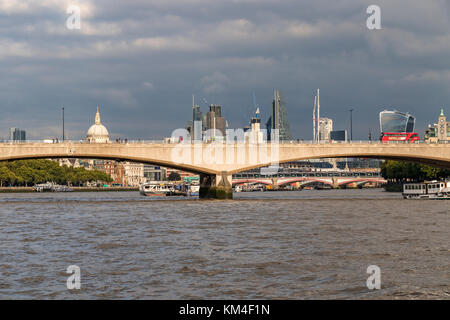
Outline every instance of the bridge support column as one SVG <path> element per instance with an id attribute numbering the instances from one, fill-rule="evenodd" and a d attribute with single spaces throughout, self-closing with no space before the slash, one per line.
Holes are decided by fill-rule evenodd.
<path id="1" fill-rule="evenodd" d="M 333 189 L 338 189 L 339 187 L 338 178 L 334 177 L 332 179 L 332 185 Z"/>
<path id="2" fill-rule="evenodd" d="M 200 186 L 199 197 L 203 199 L 232 199 L 232 175 L 230 175 L 226 172 L 222 172 L 220 175 L 216 175 L 200 174 Z"/>

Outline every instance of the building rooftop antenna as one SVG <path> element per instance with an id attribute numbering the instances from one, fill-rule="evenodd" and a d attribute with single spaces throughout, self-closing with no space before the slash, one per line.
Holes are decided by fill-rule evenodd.
<path id="1" fill-rule="evenodd" d="M 258 118 L 259 118 L 260 111 L 260 107 L 258 105 L 255 113 L 257 119 Z"/>
<path id="2" fill-rule="evenodd" d="M 256 97 L 254 92 L 253 95 L 253 104 L 255 111 L 255 117 L 258 118 L 259 118 L 260 110 L 260 109 L 256 102 Z"/>

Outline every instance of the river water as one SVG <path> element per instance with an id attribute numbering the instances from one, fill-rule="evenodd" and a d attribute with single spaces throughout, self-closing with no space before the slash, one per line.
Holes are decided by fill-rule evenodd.
<path id="1" fill-rule="evenodd" d="M 193 199 L 158 199 L 142 197 L 136 192 L 64 193 L 42 194 L 0 194 L 0 299 L 314 299 L 318 298 L 329 299 L 450 299 L 450 201 L 403 200 L 400 194 L 388 193 L 375 189 L 317 191 L 248 193 L 235 194 L 233 201 L 204 201 Z M 369 290 L 366 285 L 368 265 L 377 265 L 381 271 L 381 290 Z M 81 290 L 68 290 L 66 270 L 72 264 L 81 269 Z"/>

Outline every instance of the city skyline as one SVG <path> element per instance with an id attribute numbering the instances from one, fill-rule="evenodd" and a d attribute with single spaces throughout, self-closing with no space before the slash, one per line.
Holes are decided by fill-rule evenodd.
<path id="1" fill-rule="evenodd" d="M 32 135 L 32 139 L 20 139 L 23 140 L 33 140 L 34 137 L 36 141 L 37 140 L 52 139 L 59 140 L 63 141 L 63 131 L 62 127 L 63 123 L 60 118 L 61 123 L 59 124 L 60 128 L 59 127 L 60 132 L 53 135 L 48 135 L 37 137 L 32 132 L 29 136 L 27 133 L 27 137 Z M 86 140 L 86 134 L 82 133 L 78 136 L 70 135 L 65 128 L 65 132 L 64 135 L 66 140 Z M 0 140 L 16 140 L 11 138 L 11 130 L 16 129 L 22 132 L 28 131 L 28 129 L 20 129 L 16 127 L 9 127 L 8 130 L 9 131 L 7 135 L 3 136 L 0 135 Z M 177 129 L 182 129 L 183 127 L 178 128 L 167 129 L 170 131 L 166 131 L 167 135 L 159 135 L 157 140 L 162 140 L 169 137 L 172 132 Z M 415 130 L 415 132 L 418 132 L 421 139 L 424 139 L 426 134 L 433 122 L 432 120 L 428 125 L 428 127 L 424 129 L 424 131 Z M 374 128 L 368 128 L 368 136 L 362 138 L 361 141 L 368 140 L 373 140 L 374 137 L 372 135 Z M 313 133 L 310 133 L 311 137 L 304 138 L 302 137 L 291 137 L 291 139 L 286 140 L 298 140 L 313 141 L 312 137 Z M 274 100 L 273 99 L 271 109 L 271 113 L 267 117 L 268 121 L 264 129 L 268 130 L 267 126 L 272 124 L 270 123 L 273 111 Z M 191 106 L 195 118 L 195 112 L 199 112 L 200 116 L 202 114 L 200 105 Z M 323 116 L 320 119 L 322 127 L 322 121 L 331 121 L 332 124 L 334 120 L 331 118 Z M 248 124 L 252 119 L 250 117 L 248 123 L 243 125 L 242 128 L 230 126 L 231 129 L 245 129 L 248 125 Z M 127 139 L 128 141 L 128 136 L 120 136 L 112 134 L 113 137 L 119 139 Z M 218 107 L 221 111 L 221 105 L 211 104 L 207 108 Z M 137 137 L 133 140 L 152 140 L 145 137 Z M 341 124 L 340 128 L 344 131 L 351 131 L 344 125 L 343 127 Z M 188 120 L 184 127 L 188 126 L 192 125 L 192 120 Z M 390 110 L 397 111 L 402 112 L 396 108 L 390 108 Z M 380 127 L 378 122 L 378 128 L 374 131 L 378 131 L 381 133 Z M 440 114 L 446 108 L 440 108 Z M 223 117 L 224 121 L 223 126 L 227 122 Z M 285 118 L 289 121 L 289 115 Z M 96 114 L 95 121 L 97 121 L 97 116 Z M 97 113 L 98 115 L 98 104 L 97 106 Z M 261 108 L 258 106 L 258 110 Z M 203 115 L 206 117 L 207 114 Z M 222 133 L 223 129 L 220 130 Z M 61 111 L 60 109 L 56 111 Z M 224 138 L 226 135 L 224 133 Z M 357 138 L 353 140 L 358 140 Z M 228 125 L 225 127 L 228 128 Z M 67 120 L 66 125 L 67 127 Z M 312 128 L 308 129 L 311 130 Z M 377 138 L 374 139 L 377 140 Z"/>
<path id="2" fill-rule="evenodd" d="M 434 123 L 441 109 L 448 110 L 450 74 L 448 59 L 450 44 L 448 37 L 450 8 L 448 2 L 435 0 L 425 4 L 418 1 L 380 1 L 383 30 L 367 30 L 366 25 L 366 9 L 371 1 L 348 1 L 340 4 L 321 1 L 310 3 L 267 1 L 263 4 L 244 1 L 233 3 L 213 3 L 201 0 L 186 4 L 178 1 L 131 1 L 110 6 L 106 1 L 79 1 L 81 9 L 81 30 L 67 30 L 66 25 L 68 1 L 28 3 L 9 0 L 0 2 L 0 57 L 3 77 L 0 83 L 2 102 L 1 136 L 7 137 L 9 128 L 16 127 L 26 129 L 28 138 L 61 137 L 61 107 L 65 108 L 67 138 L 84 138 L 97 103 L 102 107 L 104 122 L 113 137 L 156 139 L 170 135 L 172 129 L 184 127 L 186 120 L 192 118 L 191 95 L 195 94 L 198 100 L 221 105 L 231 128 L 243 128 L 249 121 L 249 110 L 253 108 L 251 93 L 255 92 L 261 111 L 261 119 L 264 124 L 269 117 L 274 88 L 284 93 L 293 138 L 311 140 L 311 116 L 315 90 L 320 87 L 322 115 L 333 120 L 337 128 L 350 130 L 348 109 L 353 108 L 353 140 L 366 140 L 370 128 L 375 138 L 378 130 L 378 113 L 385 109 L 396 109 L 413 114 L 417 119 L 417 131 L 422 138 L 428 124 Z"/>

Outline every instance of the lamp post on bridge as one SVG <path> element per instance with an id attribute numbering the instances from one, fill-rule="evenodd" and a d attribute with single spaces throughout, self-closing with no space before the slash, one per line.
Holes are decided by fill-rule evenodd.
<path id="1" fill-rule="evenodd" d="M 62 107 L 62 140 L 64 143 L 65 139 L 65 122 L 64 107 Z"/>
<path id="2" fill-rule="evenodd" d="M 353 138 L 353 133 L 352 118 L 352 114 L 354 110 L 355 109 L 351 109 L 349 110 L 350 114 L 350 142 L 352 142 Z"/>

